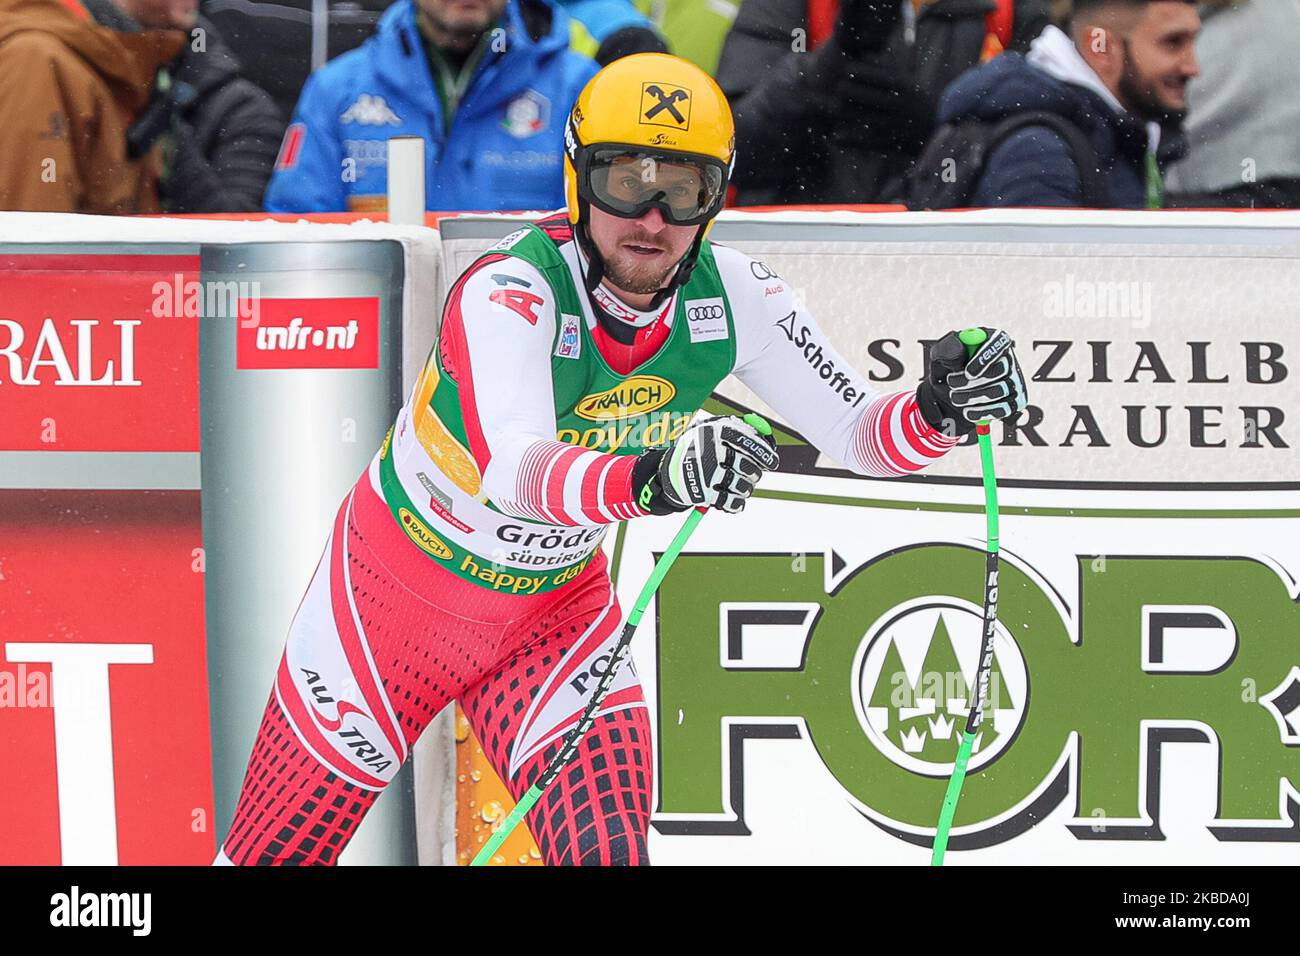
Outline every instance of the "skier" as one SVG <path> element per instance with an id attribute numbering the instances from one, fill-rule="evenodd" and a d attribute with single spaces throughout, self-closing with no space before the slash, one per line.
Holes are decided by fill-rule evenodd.
<path id="1" fill-rule="evenodd" d="M 909 475 L 940 457 L 981 419 L 1010 417 L 1026 406 L 1025 384 L 1008 334 L 991 330 L 988 343 L 971 360 L 954 332 L 932 346 L 924 379 L 915 390 L 880 395 L 833 348 L 786 281 L 759 262 L 705 238 L 723 202 L 734 158 L 733 122 L 726 99 L 709 76 L 685 60 L 654 53 L 629 56 L 606 67 L 585 86 L 567 120 L 564 174 L 567 210 L 523 227 L 477 258 L 451 287 L 436 343 L 410 397 L 371 464 L 341 505 L 314 577 L 294 618 L 219 864 L 333 864 L 426 725 L 445 705 L 458 700 L 490 760 L 517 798 L 540 775 L 577 719 L 620 627 L 620 611 L 599 544 L 615 522 L 703 507 L 739 513 L 762 475 L 779 464 L 774 443 L 738 417 L 692 418 L 722 379 L 733 372 L 824 452 L 861 475 Z M 622 669 L 576 756 L 527 817 L 547 864 L 645 864 L 652 778 L 650 716 L 631 667 Z"/>

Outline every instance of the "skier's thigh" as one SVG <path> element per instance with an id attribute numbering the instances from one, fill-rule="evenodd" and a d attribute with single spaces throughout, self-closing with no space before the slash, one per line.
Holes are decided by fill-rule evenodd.
<path id="1" fill-rule="evenodd" d="M 588 586 L 519 634 L 521 647 L 462 696 L 462 706 L 489 760 L 517 800 L 538 778 L 557 753 L 565 735 L 572 728 L 611 657 L 621 629 L 620 611 L 602 567 L 603 586 Z M 547 865 L 645 865 L 648 861 L 646 846 L 652 783 L 652 754 L 648 713 L 640 685 L 628 658 L 575 757 L 554 780 L 526 820 Z"/>

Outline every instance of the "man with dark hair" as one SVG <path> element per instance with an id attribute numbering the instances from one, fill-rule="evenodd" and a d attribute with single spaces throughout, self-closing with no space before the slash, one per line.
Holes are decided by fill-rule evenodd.
<path id="1" fill-rule="evenodd" d="M 992 128 L 1005 123 L 1006 135 L 989 144 L 987 158 L 966 206 L 1100 206 L 1122 208 L 1157 208 L 1163 205 L 1162 169 L 1187 152 L 1180 126 L 1185 116 L 1187 82 L 1200 73 L 1194 47 L 1201 26 L 1196 6 L 1191 0 L 1076 0 L 1067 32 L 1051 25 L 1034 41 L 1027 56 L 1007 54 L 959 78 L 945 91 L 938 114 L 945 129 L 969 123 Z M 1025 122 L 1014 124 L 1006 121 L 1026 113 Z"/>
<path id="2" fill-rule="evenodd" d="M 1186 89 L 1191 78 L 1199 74 L 1193 46 L 1199 33 L 1199 18 L 1194 3 L 1183 0 L 1076 0 L 1069 26 L 1077 48 L 1089 66 L 1128 111 L 1143 120 L 1156 121 L 1172 118 L 1182 121 L 1186 114 Z"/>

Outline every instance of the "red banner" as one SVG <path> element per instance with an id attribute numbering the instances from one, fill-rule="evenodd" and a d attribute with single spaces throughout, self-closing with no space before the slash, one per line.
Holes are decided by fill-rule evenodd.
<path id="1" fill-rule="evenodd" d="M 0 764 L 1 864 L 207 864 L 215 853 L 203 599 L 199 492 L 116 492 L 0 490 Z"/>
<path id="2" fill-rule="evenodd" d="M 198 451 L 198 322 L 205 297 L 198 281 L 198 256 L 5 254 L 0 261 L 0 450 L 40 451 Z"/>

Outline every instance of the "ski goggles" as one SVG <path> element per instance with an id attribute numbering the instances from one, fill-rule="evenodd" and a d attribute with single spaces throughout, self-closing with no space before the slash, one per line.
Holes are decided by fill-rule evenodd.
<path id="1" fill-rule="evenodd" d="M 667 223 L 677 225 L 695 225 L 708 221 L 720 211 L 724 201 L 729 169 L 717 159 L 693 154 L 662 152 L 631 146 L 594 146 L 584 151 L 576 170 L 580 195 L 603 212 L 624 218 L 638 218 L 653 208 L 658 208 Z"/>

